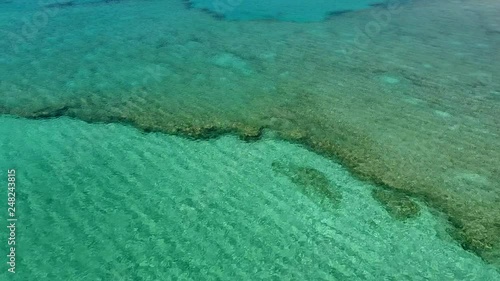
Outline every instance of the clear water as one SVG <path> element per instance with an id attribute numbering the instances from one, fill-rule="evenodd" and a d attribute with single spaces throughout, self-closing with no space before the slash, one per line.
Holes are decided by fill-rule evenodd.
<path id="1" fill-rule="evenodd" d="M 214 140 L 198 142 L 160 134 L 144 134 L 131 127 L 113 124 L 92 125 L 66 118 L 43 121 L 22 120 L 11 117 L 2 117 L 1 132 L 10 139 L 2 152 L 0 165 L 3 170 L 16 166 L 19 175 L 19 261 L 15 278 L 4 270 L 1 274 L 3 280 L 235 280 L 324 280 L 406 280 L 498 280 L 500 274 L 471 253 L 466 252 L 446 236 L 441 222 L 425 209 L 417 219 L 404 223 L 394 220 L 370 195 L 373 187 L 354 178 L 339 164 L 322 158 L 300 147 L 270 138 L 250 144 L 229 136 Z M 324 173 L 343 196 L 339 206 L 323 207 L 301 193 L 289 179 L 274 173 L 270 166 L 276 161 L 312 167 Z"/>
<path id="2" fill-rule="evenodd" d="M 86 0 L 42 2 L 0 0 L 0 198 L 0 217 L 5 225 L 0 233 L 0 280 L 437 280 L 500 280 L 500 127 L 498 122 L 500 115 L 500 52 L 500 5 L 496 0 L 388 1 L 327 1 L 232 1 L 132 0 L 114 1 Z M 9 271 L 7 172 L 16 168 L 16 274 Z"/>

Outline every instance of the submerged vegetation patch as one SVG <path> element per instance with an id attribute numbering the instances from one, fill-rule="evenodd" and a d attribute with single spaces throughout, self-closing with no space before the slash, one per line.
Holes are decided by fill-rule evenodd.
<path id="1" fill-rule="evenodd" d="M 328 204 L 335 207 L 342 201 L 342 194 L 338 187 L 331 183 L 324 173 L 312 167 L 302 166 L 275 161 L 272 164 L 272 168 L 275 173 L 287 177 L 292 182 L 298 186 L 303 194 L 315 201 L 319 200 L 319 203 L 324 204 Z"/>
<path id="2" fill-rule="evenodd" d="M 420 206 L 413 200 L 408 196 L 400 192 L 388 189 L 381 188 L 377 188 L 372 190 L 372 195 L 379 203 L 383 205 L 386 211 L 393 217 L 399 220 L 405 220 L 411 218 L 417 217 L 420 212 Z"/>

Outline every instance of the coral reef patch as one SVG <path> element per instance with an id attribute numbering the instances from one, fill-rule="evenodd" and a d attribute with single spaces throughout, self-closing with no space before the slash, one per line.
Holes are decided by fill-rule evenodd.
<path id="1" fill-rule="evenodd" d="M 335 207 L 342 201 L 342 194 L 335 185 L 331 183 L 329 179 L 320 171 L 311 167 L 301 166 L 276 161 L 272 163 L 272 168 L 275 173 L 279 175 L 285 176 L 291 181 L 298 186 L 303 194 L 315 201 L 319 200 L 318 202 L 323 205 L 328 204 Z"/>
<path id="2" fill-rule="evenodd" d="M 388 213 L 393 217 L 399 220 L 404 220 L 418 216 L 420 209 L 419 205 L 406 195 L 396 191 L 388 189 L 379 188 L 372 190 L 372 197 L 382 204 Z"/>

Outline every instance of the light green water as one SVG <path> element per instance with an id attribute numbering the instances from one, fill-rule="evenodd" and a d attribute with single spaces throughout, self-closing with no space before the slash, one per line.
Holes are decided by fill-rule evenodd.
<path id="1" fill-rule="evenodd" d="M 0 164 L 3 186 L 6 186 L 6 169 L 17 169 L 18 185 L 17 274 L 8 273 L 4 255 L 0 280 L 440 280 L 500 280 L 498 272 L 474 255 L 465 251 L 446 235 L 442 222 L 424 207 L 417 218 L 404 221 L 395 220 L 371 196 L 372 187 L 354 178 L 337 163 L 325 159 L 299 146 L 275 140 L 270 136 L 253 143 L 246 143 L 230 136 L 208 141 L 193 141 L 161 134 L 144 134 L 131 127 L 114 124 L 90 124 L 66 118 L 37 121 L 1 116 L 0 121 Z M 304 166 L 318 170 L 325 175 L 341 198 L 337 206 L 326 207 L 305 194 L 285 173 L 276 173 L 272 168 L 273 162 Z M 2 188 L 0 198 L 4 198 L 2 218 L 6 224 L 6 188 Z M 2 253 L 6 252 L 6 233 L 1 231 Z"/>

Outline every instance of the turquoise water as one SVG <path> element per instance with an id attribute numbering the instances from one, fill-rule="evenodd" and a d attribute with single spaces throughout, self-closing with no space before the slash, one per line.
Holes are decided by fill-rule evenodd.
<path id="1" fill-rule="evenodd" d="M 299 146 L 275 140 L 271 135 L 256 143 L 246 143 L 230 136 L 208 141 L 193 141 L 161 134 L 144 134 L 131 127 L 113 124 L 94 125 L 66 118 L 38 122 L 2 116 L 0 124 L 2 150 L 0 166 L 2 170 L 16 168 L 18 176 L 18 271 L 14 277 L 2 265 L 1 280 L 426 280 L 498 280 L 500 274 L 471 253 L 465 251 L 448 237 L 442 223 L 425 208 L 417 218 L 404 222 L 394 220 L 370 194 L 373 187 L 354 178 L 339 164 L 325 159 Z M 307 166 L 320 170 L 343 196 L 338 206 L 328 208 L 304 195 L 292 181 L 272 171 L 271 166 L 276 161 Z M 6 235 L 2 231 L 2 242 Z"/>
<path id="2" fill-rule="evenodd" d="M 348 1 L 318 1 L 180 0 L 106 0 L 0 1 L 0 206 L 0 218 L 8 226 L 7 170 L 16 169 L 16 274 L 8 273 L 9 231 L 0 230 L 0 280 L 398 280 L 500 280 L 500 149 L 500 103 L 499 64 L 500 4 L 492 0 Z M 400 5 L 397 11 L 390 8 L 389 3 Z"/>

